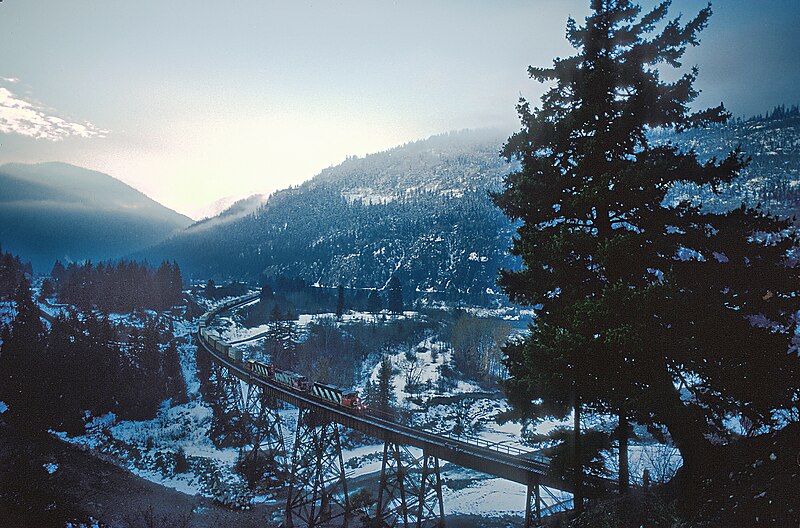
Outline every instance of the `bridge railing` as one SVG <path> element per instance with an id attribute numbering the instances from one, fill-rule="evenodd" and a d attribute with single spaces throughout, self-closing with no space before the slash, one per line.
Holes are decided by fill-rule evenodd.
<path id="1" fill-rule="evenodd" d="M 516 446 L 506 444 L 502 442 L 492 441 L 474 435 L 456 434 L 449 432 L 436 432 L 435 434 L 463 442 L 480 447 L 485 448 L 515 456 L 524 456 L 529 454 L 530 452 Z"/>
<path id="2" fill-rule="evenodd" d="M 516 446 L 501 442 L 488 440 L 476 435 L 454 433 L 451 431 L 442 431 L 419 429 L 423 432 L 472 446 L 490 450 L 507 455 L 518 457 L 537 462 L 545 463 L 549 463 L 549 458 L 539 453 Z M 398 420 L 398 413 L 393 413 L 383 412 L 377 409 L 368 409 L 367 415 L 394 423 L 398 425 L 411 425 Z"/>
<path id="3" fill-rule="evenodd" d="M 463 434 L 459 435 L 451 432 L 440 432 L 414 428 L 413 425 L 405 424 L 397 420 L 395 415 L 371 410 L 364 416 L 370 418 L 377 419 L 397 427 L 405 429 L 412 429 L 411 435 L 419 438 L 423 438 L 448 448 L 463 451 L 481 452 L 480 456 L 492 458 L 497 457 L 496 460 L 502 460 L 504 464 L 511 465 L 541 474 L 551 464 L 551 459 L 539 452 L 526 450 L 520 447 L 484 439 L 477 436 Z"/>

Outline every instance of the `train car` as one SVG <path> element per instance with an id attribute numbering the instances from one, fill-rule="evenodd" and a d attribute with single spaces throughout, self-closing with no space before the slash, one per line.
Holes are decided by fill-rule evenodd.
<path id="1" fill-rule="evenodd" d="M 309 391 L 310 387 L 310 383 L 306 377 L 289 371 L 276 370 L 273 379 L 277 382 L 290 387 L 293 388 L 304 391 Z"/>
<path id="2" fill-rule="evenodd" d="M 227 356 L 234 361 L 240 363 L 243 361 L 243 355 L 242 350 L 234 346 L 226 344 L 227 352 Z"/>
<path id="3" fill-rule="evenodd" d="M 274 378 L 275 370 L 274 366 L 265 364 L 254 360 L 249 360 L 246 365 L 246 368 L 261 377 L 269 379 Z"/>
<path id="4" fill-rule="evenodd" d="M 243 361 L 243 355 L 241 349 L 231 345 L 220 339 L 205 328 L 200 330 L 200 335 L 207 343 L 211 349 L 225 357 L 240 363 Z"/>
<path id="5" fill-rule="evenodd" d="M 202 334 L 206 342 L 212 349 L 215 348 L 215 344 L 219 338 L 217 334 L 212 330 L 208 328 L 204 328 Z"/>
<path id="6" fill-rule="evenodd" d="M 330 385 L 315 382 L 311 388 L 311 393 L 319 398 L 326 400 L 339 405 L 363 411 L 364 407 L 357 391 L 349 391 L 347 392 L 343 389 Z"/>

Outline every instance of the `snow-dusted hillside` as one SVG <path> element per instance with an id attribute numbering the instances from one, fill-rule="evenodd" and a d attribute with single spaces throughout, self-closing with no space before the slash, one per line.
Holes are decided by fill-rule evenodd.
<path id="1" fill-rule="evenodd" d="M 762 206 L 779 215 L 791 216 L 800 212 L 800 118 L 796 107 L 790 111 L 778 107 L 768 116 L 745 120 L 737 119 L 725 125 L 702 129 L 693 129 L 679 134 L 669 133 L 655 133 L 653 137 L 657 143 L 673 143 L 685 150 L 694 150 L 703 161 L 715 157 L 719 160 L 738 147 L 751 160 L 738 179 L 728 186 L 722 186 L 718 194 L 691 185 L 683 186 L 675 190 L 674 198 L 690 198 L 713 210 L 722 210 L 738 207 L 743 203 L 750 207 Z"/>
<path id="2" fill-rule="evenodd" d="M 465 131 L 437 136 L 364 157 L 354 157 L 324 171 L 303 185 L 275 193 L 256 211 L 235 219 L 219 217 L 202 222 L 143 254 L 152 261 L 175 258 L 189 275 L 259 280 L 262 275 L 300 277 L 311 283 L 329 286 L 381 287 L 395 273 L 412 290 L 486 305 L 497 301 L 495 282 L 498 268 L 516 266 L 518 262 L 507 253 L 515 228 L 491 202 L 489 191 L 499 189 L 511 166 L 498 155 L 506 135 L 496 132 Z M 695 149 L 702 158 L 721 156 L 739 145 L 754 160 L 739 179 L 714 197 L 706 190 L 684 185 L 674 190 L 674 197 L 691 197 L 713 208 L 735 207 L 744 202 L 752 206 L 761 204 L 780 214 L 794 214 L 800 205 L 800 116 L 784 115 L 736 122 L 704 130 L 692 130 L 679 135 L 653 132 L 654 143 L 676 143 L 686 149 Z"/>
<path id="3" fill-rule="evenodd" d="M 262 274 L 298 276 L 310 283 L 332 286 L 382 287 L 392 274 L 398 274 L 407 291 L 428 291 L 487 303 L 486 293 L 494 291 L 497 268 L 516 265 L 507 252 L 513 231 L 512 225 L 491 202 L 489 191 L 498 189 L 510 166 L 499 156 L 504 134 L 472 131 L 438 136 L 361 158 L 353 158 L 327 170 L 299 187 L 278 192 L 253 214 L 223 225 L 214 225 L 216 219 L 208 220 L 206 229 L 200 223 L 143 255 L 152 260 L 162 258 L 177 259 L 185 273 L 197 276 L 233 277 L 257 280 Z"/>

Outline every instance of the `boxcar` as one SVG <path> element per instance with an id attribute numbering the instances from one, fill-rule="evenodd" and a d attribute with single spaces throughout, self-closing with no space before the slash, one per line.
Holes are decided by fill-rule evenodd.
<path id="1" fill-rule="evenodd" d="M 227 356 L 231 359 L 237 362 L 241 363 L 243 360 L 243 355 L 241 349 L 231 345 L 226 344 L 227 352 Z"/>

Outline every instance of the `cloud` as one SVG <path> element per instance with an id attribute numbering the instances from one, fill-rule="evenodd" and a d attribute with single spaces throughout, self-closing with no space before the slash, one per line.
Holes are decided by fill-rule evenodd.
<path id="1" fill-rule="evenodd" d="M 52 111 L 23 99 L 4 87 L 0 87 L 0 133 L 7 134 L 14 134 L 52 141 L 57 141 L 70 137 L 80 137 L 84 138 L 105 137 L 108 131 L 97 127 L 89 122 L 73 122 L 54 115 Z M 6 81 L 16 83 L 16 79 L 2 78 Z"/>

